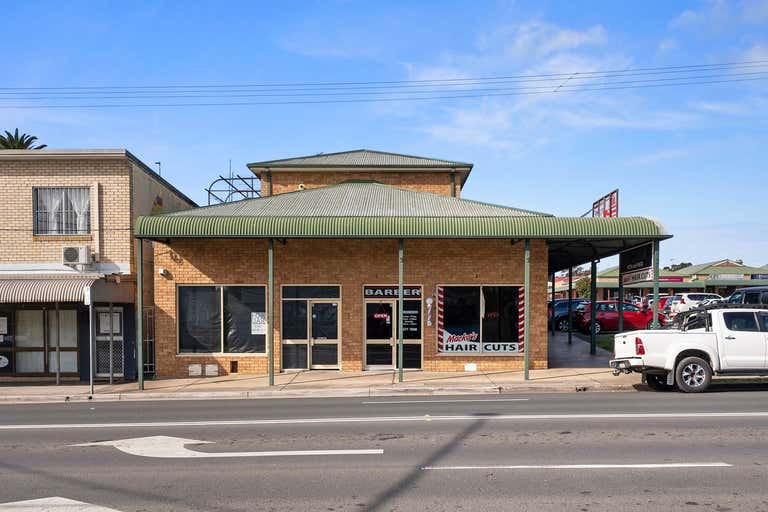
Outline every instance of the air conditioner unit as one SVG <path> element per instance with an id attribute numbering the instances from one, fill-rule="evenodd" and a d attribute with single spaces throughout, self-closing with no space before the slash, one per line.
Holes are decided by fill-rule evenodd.
<path id="1" fill-rule="evenodd" d="M 77 265 L 90 263 L 90 251 L 88 246 L 62 246 L 62 263 L 65 265 Z"/>

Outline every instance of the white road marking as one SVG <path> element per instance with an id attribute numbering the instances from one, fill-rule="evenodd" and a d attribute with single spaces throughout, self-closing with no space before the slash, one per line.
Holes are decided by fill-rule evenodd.
<path id="1" fill-rule="evenodd" d="M 582 414 L 477 415 L 413 416 L 316 418 L 234 420 L 182 421 L 91 423 L 36 424 L 20 424 L 0 425 L 0 431 L 15 430 L 51 430 L 105 428 L 142 428 L 177 427 L 242 426 L 316 424 L 410 422 L 433 421 L 514 421 L 537 420 L 601 420 L 690 419 L 768 418 L 768 412 L 700 412 L 696 413 L 628 413 Z"/>
<path id="2" fill-rule="evenodd" d="M 509 399 L 468 399 L 464 400 L 460 399 L 456 400 L 410 400 L 388 401 L 366 401 L 361 403 L 367 405 L 380 404 L 418 404 L 422 403 L 426 404 L 435 403 L 454 403 L 477 402 L 509 402 L 528 401 L 528 398 L 511 398 Z"/>
<path id="3" fill-rule="evenodd" d="M 184 445 L 211 444 L 211 442 L 207 441 L 166 436 L 151 436 L 145 437 L 70 445 L 76 447 L 112 446 L 125 453 L 137 456 L 157 458 L 227 458 L 260 457 L 307 456 L 324 455 L 328 456 L 341 455 L 383 455 L 383 449 L 313 450 L 269 451 L 247 452 L 200 452 L 187 449 Z"/>
<path id="4" fill-rule="evenodd" d="M 492 470 L 509 469 L 513 470 L 526 469 L 631 469 L 664 469 L 687 468 L 731 467 L 733 465 L 723 462 L 704 462 L 700 463 L 670 463 L 648 464 L 577 464 L 555 465 L 508 465 L 474 466 L 428 466 L 420 468 L 423 470 Z"/>
<path id="5" fill-rule="evenodd" d="M 60 497 L 45 498 L 29 500 L 0 504 L 0 512 L 103 512 L 121 512 L 118 510 Z"/>

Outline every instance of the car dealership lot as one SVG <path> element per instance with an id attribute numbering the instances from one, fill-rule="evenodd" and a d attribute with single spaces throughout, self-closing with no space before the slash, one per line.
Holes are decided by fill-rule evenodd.
<path id="1" fill-rule="evenodd" d="M 670 508 L 695 502 L 707 507 L 760 508 L 766 472 L 763 465 L 768 454 L 762 439 L 768 420 L 768 404 L 759 385 L 754 392 L 732 391 L 695 396 L 651 393 L 546 394 L 495 397 L 487 396 L 240 401 L 114 403 L 2 406 L 0 471 L 5 483 L 0 490 L 0 503 L 57 496 L 120 510 L 246 510 L 250 509 L 349 510 L 438 510 L 482 507 L 496 511 L 534 507 L 553 510 L 568 506 L 596 510 L 613 508 L 618 498 L 629 504 Z"/>

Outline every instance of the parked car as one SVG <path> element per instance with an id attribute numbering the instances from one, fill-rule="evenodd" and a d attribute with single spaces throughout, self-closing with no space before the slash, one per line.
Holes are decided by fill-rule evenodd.
<path id="1" fill-rule="evenodd" d="M 563 301 L 556 301 L 554 311 L 554 324 L 556 329 L 561 332 L 568 331 L 569 322 L 568 321 L 568 301 L 567 299 Z M 572 300 L 573 324 L 573 328 L 577 327 L 575 314 L 579 306 L 587 301 L 585 299 L 577 298 Z M 550 317 L 551 319 L 551 312 Z"/>
<path id="2" fill-rule="evenodd" d="M 735 290 L 728 299 L 728 304 L 757 304 L 768 305 L 768 286 L 763 286 L 759 287 L 748 287 Z"/>
<path id="3" fill-rule="evenodd" d="M 699 307 L 703 307 L 724 304 L 728 302 L 727 298 L 709 298 L 704 300 L 699 303 Z"/>
<path id="4" fill-rule="evenodd" d="M 637 372 L 643 373 L 646 382 L 653 390 L 667 390 L 676 387 L 683 392 L 701 392 L 707 389 L 714 375 L 767 375 L 765 341 L 768 336 L 768 307 L 719 305 L 708 308 L 699 308 L 680 315 L 675 329 L 660 331 L 638 331 L 619 334 L 614 337 L 614 358 L 609 364 L 615 374 Z"/>
<path id="5" fill-rule="evenodd" d="M 652 294 L 648 294 L 642 299 L 641 306 L 643 308 L 651 308 L 653 304 L 654 300 L 654 295 Z M 664 293 L 659 293 L 659 298 L 661 301 L 661 298 L 668 296 L 668 294 Z"/>
<path id="6" fill-rule="evenodd" d="M 673 301 L 679 298 L 678 294 L 673 296 L 668 296 L 660 298 L 659 303 L 659 311 L 664 313 L 665 315 L 670 313 L 672 304 Z"/>
<path id="7" fill-rule="evenodd" d="M 598 301 L 597 306 L 595 324 L 594 328 L 596 333 L 618 330 L 618 301 Z M 624 315 L 624 330 L 633 330 L 648 329 L 652 328 L 652 322 L 653 316 L 652 311 L 641 309 L 631 303 L 625 302 L 623 305 Z M 590 322 L 591 304 L 586 304 L 577 311 L 577 321 L 580 331 L 586 333 L 590 333 Z M 660 326 L 666 324 L 667 320 L 660 312 L 658 318 Z"/>
<path id="8" fill-rule="evenodd" d="M 676 295 L 671 305 L 671 314 L 675 315 L 697 308 L 703 300 L 716 299 L 723 300 L 720 295 L 709 293 L 697 293 L 683 293 Z"/>

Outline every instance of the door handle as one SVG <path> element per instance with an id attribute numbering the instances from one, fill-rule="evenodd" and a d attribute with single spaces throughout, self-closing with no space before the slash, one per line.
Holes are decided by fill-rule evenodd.
<path id="1" fill-rule="evenodd" d="M 727 336 L 723 339 L 730 340 L 732 340 L 737 339 L 733 336 Z"/>

